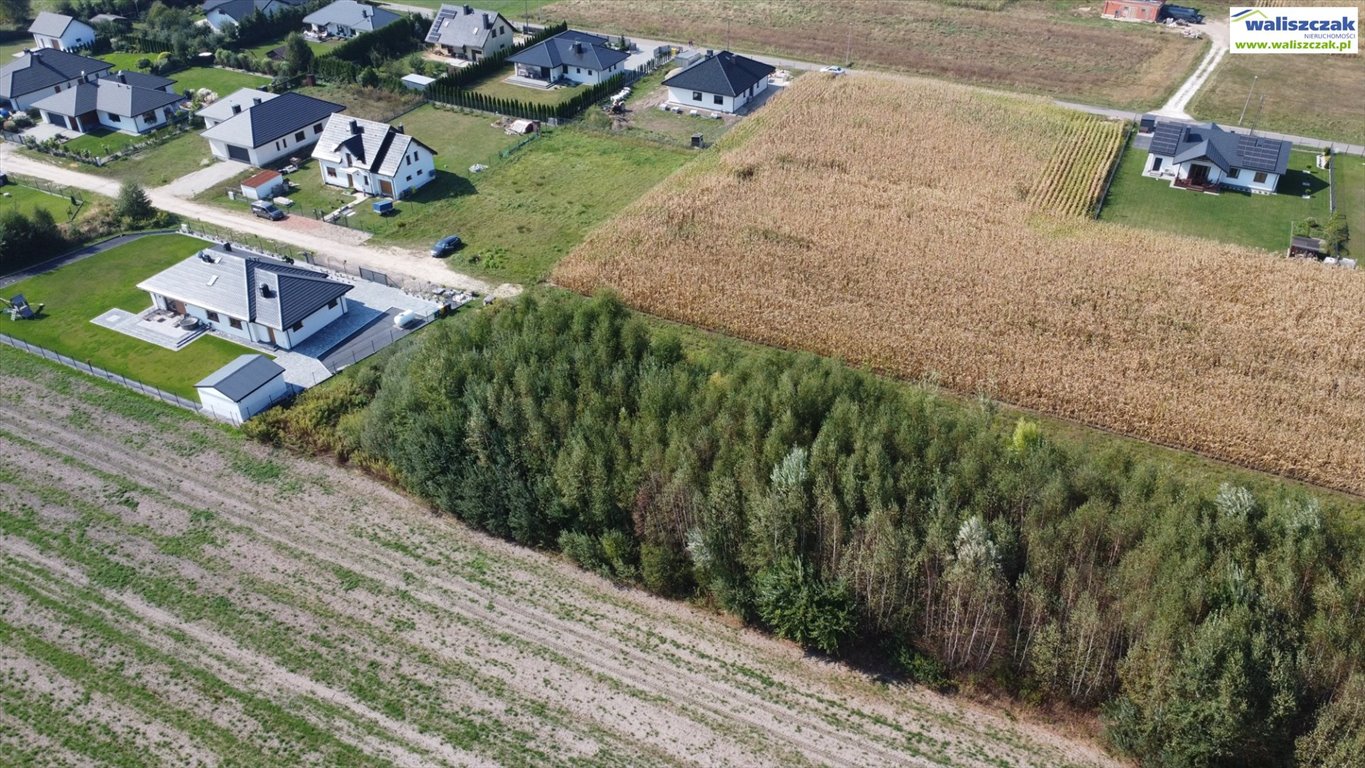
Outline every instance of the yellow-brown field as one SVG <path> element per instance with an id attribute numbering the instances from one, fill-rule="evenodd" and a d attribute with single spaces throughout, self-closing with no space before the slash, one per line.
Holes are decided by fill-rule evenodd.
<path id="1" fill-rule="evenodd" d="M 1068 167 L 1057 155 L 1073 151 L 1080 118 L 1036 100 L 986 93 L 956 85 L 871 75 L 837 78 L 810 74 L 731 133 L 716 152 L 683 169 L 585 241 L 555 272 L 556 282 L 585 293 L 609 285 L 644 311 L 767 343 L 806 349 L 912 379 L 930 375 L 960 393 L 985 392 L 1002 400 L 1258 468 L 1365 493 L 1365 277 L 1204 240 L 1133 230 L 1050 211 L 1042 178 Z M 1063 184 L 1079 190 L 1084 175 L 1071 167 Z M 1093 131 L 1096 146 L 1112 141 L 1111 131 Z M 1103 161 L 1091 161 L 1091 182 L 1105 170 Z M 1187 194 L 1155 183 L 1154 194 Z"/>

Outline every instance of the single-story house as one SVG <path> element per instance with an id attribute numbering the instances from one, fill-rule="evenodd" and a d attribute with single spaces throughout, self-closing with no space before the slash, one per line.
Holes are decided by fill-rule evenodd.
<path id="1" fill-rule="evenodd" d="M 163 77 L 135 72 L 119 72 L 102 76 L 91 82 L 82 82 L 34 102 L 33 107 L 40 110 L 45 121 L 56 126 L 78 132 L 106 129 L 132 135 L 142 134 L 168 125 L 179 111 L 183 97 L 174 91 L 175 82 Z"/>
<path id="2" fill-rule="evenodd" d="M 732 113 L 739 111 L 743 106 L 766 90 L 775 67 L 753 59 L 726 51 L 717 53 L 708 51 L 706 56 L 690 66 L 666 78 L 662 84 L 669 89 L 669 101 L 682 105 L 719 112 Z"/>
<path id="3" fill-rule="evenodd" d="M 285 9 L 302 5 L 304 0 L 206 0 L 202 7 L 207 22 L 211 28 L 218 32 L 224 32 L 252 13 L 259 13 L 269 16 Z"/>
<path id="4" fill-rule="evenodd" d="M 206 128 L 211 128 L 256 105 L 275 98 L 277 94 L 255 89 L 243 88 L 228 95 L 220 97 L 194 114 L 204 120 Z"/>
<path id="5" fill-rule="evenodd" d="M 388 10 L 352 0 L 336 0 L 302 19 L 310 31 L 319 36 L 325 35 L 334 37 L 349 38 L 380 29 L 402 19 L 399 15 Z"/>
<path id="6" fill-rule="evenodd" d="M 0 67 L 0 106 L 16 111 L 28 110 L 37 101 L 83 82 L 92 82 L 113 67 L 106 62 L 53 48 L 26 51 L 10 63 Z"/>
<path id="7" fill-rule="evenodd" d="M 412 90 L 421 91 L 425 91 L 427 87 L 437 80 L 431 77 L 415 73 L 402 76 L 401 81 L 404 87 Z"/>
<path id="8" fill-rule="evenodd" d="M 512 24 L 501 14 L 495 11 L 486 11 L 466 5 L 450 5 L 442 4 L 424 41 L 438 54 L 469 61 L 477 61 L 511 47 L 513 43 L 514 31 Z"/>
<path id="9" fill-rule="evenodd" d="M 270 200 L 277 196 L 285 188 L 285 180 L 283 175 L 277 171 L 271 170 L 264 170 L 241 182 L 240 187 L 243 196 L 251 200 Z"/>
<path id="10" fill-rule="evenodd" d="M 1214 124 L 1193 124 L 1170 121 L 1159 121 L 1153 131 L 1148 157 L 1143 172 L 1145 176 L 1171 180 L 1171 186 L 1211 191 L 1226 187 L 1262 194 L 1274 194 L 1281 177 L 1287 172 L 1291 143 L 1284 141 L 1229 131 Z"/>
<path id="11" fill-rule="evenodd" d="M 67 15 L 44 11 L 39 13 L 27 31 L 33 36 L 37 49 L 54 49 L 71 52 L 88 48 L 94 44 L 96 36 L 94 28 L 90 25 Z"/>
<path id="12" fill-rule="evenodd" d="M 283 377 L 284 369 L 277 363 L 261 354 L 244 354 L 196 384 L 201 404 L 208 415 L 238 425 L 288 396 L 292 389 Z"/>
<path id="13" fill-rule="evenodd" d="M 311 155 L 320 162 L 323 183 L 354 189 L 370 194 L 398 199 L 435 179 L 434 150 L 401 130 L 385 123 L 359 119 L 334 114 L 330 118 Z"/>
<path id="14" fill-rule="evenodd" d="M 226 337 L 291 349 L 349 311 L 345 294 L 354 287 L 315 270 L 293 265 L 223 244 L 201 251 L 138 284 L 139 289 L 148 291 L 158 308 L 195 317 Z"/>
<path id="15" fill-rule="evenodd" d="M 202 134 L 209 142 L 212 154 L 217 158 L 235 160 L 258 166 L 264 166 L 284 157 L 301 154 L 317 141 L 329 116 L 343 110 L 345 106 L 290 91 L 252 105 L 206 130 Z"/>
<path id="16" fill-rule="evenodd" d="M 623 72 L 627 53 L 608 47 L 606 37 L 574 30 L 567 30 L 509 56 L 507 61 L 514 63 L 517 77 L 553 83 L 563 79 L 578 84 L 597 84 Z"/>
<path id="17" fill-rule="evenodd" d="M 1164 4 L 1164 0 L 1105 0 L 1101 12 L 1103 17 L 1117 20 L 1147 22 L 1157 22 Z"/>

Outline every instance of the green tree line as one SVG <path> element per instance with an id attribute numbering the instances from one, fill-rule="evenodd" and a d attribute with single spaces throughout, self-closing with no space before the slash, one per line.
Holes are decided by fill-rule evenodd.
<path id="1" fill-rule="evenodd" d="M 1361 507 L 1213 468 L 1179 469 L 1114 441 L 1095 446 L 1053 438 L 1035 422 L 1005 418 L 987 402 L 963 404 L 812 356 L 695 338 L 649 325 L 609 295 L 588 299 L 537 290 L 497 310 L 441 324 L 388 358 L 304 395 L 290 410 L 271 412 L 248 427 L 255 435 L 303 449 L 329 451 L 381 471 L 466 523 L 526 545 L 558 550 L 584 567 L 665 595 L 704 600 L 822 653 L 871 655 L 899 663 L 908 676 L 934 685 L 952 680 L 1002 688 L 1027 700 L 1100 710 L 1110 744 L 1150 766 L 1343 765 L 1358 759 L 1365 744 L 1365 707 Z"/>

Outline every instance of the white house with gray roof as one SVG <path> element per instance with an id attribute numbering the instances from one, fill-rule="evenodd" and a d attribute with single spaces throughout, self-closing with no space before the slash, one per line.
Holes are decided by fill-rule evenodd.
<path id="1" fill-rule="evenodd" d="M 501 14 L 495 11 L 487 11 L 467 5 L 442 5 L 436 15 L 425 40 L 439 54 L 467 61 L 477 61 L 512 47 L 515 30 L 510 22 Z"/>
<path id="2" fill-rule="evenodd" d="M 206 0 L 202 6 L 206 21 L 212 29 L 218 32 L 224 32 L 252 13 L 258 13 L 269 16 L 303 4 L 303 0 Z"/>
<path id="3" fill-rule="evenodd" d="M 138 288 L 149 292 L 156 307 L 197 318 L 225 336 L 291 349 L 344 315 L 348 309 L 345 295 L 354 287 L 318 271 L 297 266 L 224 245 L 205 249 L 138 284 Z"/>
<path id="4" fill-rule="evenodd" d="M 323 183 L 354 189 L 369 194 L 399 199 L 435 179 L 434 151 L 419 140 L 388 124 L 335 114 L 330 117 L 311 155 L 320 162 Z"/>
<path id="5" fill-rule="evenodd" d="M 83 82 L 92 82 L 113 67 L 109 63 L 56 49 L 49 48 L 25 52 L 0 69 L 0 105 L 13 111 L 28 110 L 37 101 Z"/>
<path id="6" fill-rule="evenodd" d="M 386 9 L 353 0 L 337 0 L 306 16 L 303 20 L 309 31 L 318 36 L 349 38 L 380 29 L 400 20 L 401 16 Z"/>
<path id="7" fill-rule="evenodd" d="M 238 425 L 288 396 L 292 388 L 285 380 L 283 367 L 261 354 L 244 354 L 196 384 L 196 389 L 205 414 Z"/>
<path id="8" fill-rule="evenodd" d="M 1170 121 L 1159 121 L 1154 129 L 1143 174 L 1150 177 L 1170 180 L 1171 186 L 1211 192 L 1228 187 L 1260 194 L 1274 194 L 1282 176 L 1287 172 L 1291 146 L 1289 142 L 1230 131 L 1213 124 L 1193 124 Z"/>
<path id="9" fill-rule="evenodd" d="M 206 128 L 211 128 L 233 117 L 254 106 L 274 98 L 278 95 L 262 90 L 243 88 L 230 94 L 220 97 L 194 114 L 204 120 Z"/>
<path id="10" fill-rule="evenodd" d="M 669 93 L 669 101 L 681 106 L 718 112 L 731 113 L 739 111 L 768 88 L 770 77 L 775 70 L 773 66 L 729 51 L 713 52 L 708 50 L 707 55 L 686 68 L 669 76 L 663 82 Z"/>
<path id="11" fill-rule="evenodd" d="M 344 106 L 291 91 L 238 110 L 230 117 L 206 129 L 201 135 L 209 142 L 212 154 L 217 158 L 245 162 L 261 167 L 286 157 L 304 155 L 319 138 L 329 115 L 344 110 Z"/>
<path id="12" fill-rule="evenodd" d="M 96 37 L 95 30 L 88 24 L 67 15 L 44 11 L 39 13 L 27 31 L 33 36 L 37 49 L 54 49 L 71 52 L 88 48 L 94 44 Z"/>
<path id="13" fill-rule="evenodd" d="M 575 30 L 567 30 L 509 56 L 507 60 L 515 65 L 516 76 L 551 84 L 563 80 L 578 84 L 598 85 L 623 72 L 629 55 L 608 46 L 609 38 Z"/>
<path id="14" fill-rule="evenodd" d="M 47 123 L 76 132 L 86 132 L 103 129 L 134 135 L 151 131 L 169 124 L 180 110 L 181 96 L 174 91 L 175 81 L 158 76 L 136 72 L 119 72 L 102 76 L 91 82 L 82 82 L 34 102 L 33 107 L 39 110 Z"/>

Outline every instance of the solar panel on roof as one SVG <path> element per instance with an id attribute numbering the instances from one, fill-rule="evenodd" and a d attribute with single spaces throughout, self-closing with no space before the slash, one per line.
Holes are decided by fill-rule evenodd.
<path id="1" fill-rule="evenodd" d="M 1179 145 L 1183 133 L 1184 125 L 1169 123 L 1158 123 L 1150 145 L 1150 152 L 1154 154 L 1170 156 L 1175 154 Z"/>

